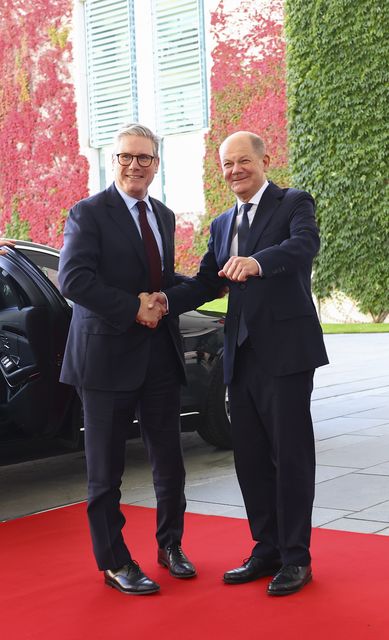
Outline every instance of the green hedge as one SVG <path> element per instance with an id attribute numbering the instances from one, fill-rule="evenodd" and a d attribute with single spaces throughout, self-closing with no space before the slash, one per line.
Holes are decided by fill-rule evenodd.
<path id="1" fill-rule="evenodd" d="M 381 321 L 389 311 L 389 258 L 388 155 L 388 136 L 387 113 L 389 103 L 387 37 L 389 30 L 389 6 L 381 0 L 286 0 L 286 21 L 290 160 L 294 186 L 309 190 L 316 199 L 322 242 L 321 251 L 315 265 L 314 290 L 320 299 L 339 289 L 359 303 L 361 311 L 370 313 L 375 321 Z"/>

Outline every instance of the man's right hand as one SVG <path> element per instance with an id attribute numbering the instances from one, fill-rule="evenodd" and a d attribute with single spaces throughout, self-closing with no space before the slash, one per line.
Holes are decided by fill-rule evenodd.
<path id="1" fill-rule="evenodd" d="M 154 292 L 151 294 L 145 294 L 149 296 L 147 301 L 148 305 L 148 309 L 151 310 L 156 306 L 160 305 L 163 309 L 163 315 L 166 315 L 168 311 L 167 304 L 167 295 L 161 292 Z M 143 293 L 139 295 L 144 295 Z"/>
<path id="2" fill-rule="evenodd" d="M 138 297 L 140 300 L 140 305 L 136 319 L 137 322 L 152 329 L 156 328 L 160 320 L 166 312 L 166 302 L 165 298 L 161 293 L 162 299 L 162 303 L 158 298 L 159 294 L 149 294 L 143 291 Z"/>

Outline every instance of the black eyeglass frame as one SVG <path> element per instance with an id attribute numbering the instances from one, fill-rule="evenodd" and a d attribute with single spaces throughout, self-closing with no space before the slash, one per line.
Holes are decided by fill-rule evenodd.
<path id="1" fill-rule="evenodd" d="M 118 153 L 114 155 L 116 155 L 118 162 L 121 166 L 130 166 L 135 158 L 140 167 L 145 168 L 150 167 L 155 157 L 148 154 L 140 154 L 122 153 Z M 131 158 L 129 162 L 124 163 L 120 161 L 120 156 L 127 156 Z M 147 158 L 146 164 L 139 161 L 140 158 Z"/>

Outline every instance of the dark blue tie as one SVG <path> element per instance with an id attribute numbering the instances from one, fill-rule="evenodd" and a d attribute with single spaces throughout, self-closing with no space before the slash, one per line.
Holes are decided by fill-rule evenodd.
<path id="1" fill-rule="evenodd" d="M 247 256 L 247 245 L 250 229 L 248 215 L 248 211 L 252 208 L 252 203 L 245 203 L 243 206 L 243 215 L 238 227 L 238 256 Z M 248 336 L 247 326 L 244 317 L 243 310 L 242 308 L 239 320 L 237 342 L 240 347 Z"/>
<path id="2" fill-rule="evenodd" d="M 253 206 L 252 203 L 245 203 L 243 206 L 243 215 L 238 227 L 238 256 L 246 256 L 246 248 L 250 230 L 250 228 L 248 216 L 248 212 L 251 208 Z"/>

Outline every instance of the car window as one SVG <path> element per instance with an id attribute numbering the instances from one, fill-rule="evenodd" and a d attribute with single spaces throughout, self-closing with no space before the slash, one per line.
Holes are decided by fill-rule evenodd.
<path id="1" fill-rule="evenodd" d="M 58 277 L 58 257 L 54 255 L 42 252 L 29 249 L 30 248 L 20 247 L 20 249 L 24 255 L 25 255 L 41 269 L 44 274 L 52 283 L 59 290 Z"/>
<path id="2" fill-rule="evenodd" d="M 45 266 L 38 265 L 49 280 L 54 284 L 57 289 L 59 288 L 58 279 L 58 270 L 53 269 Z"/>
<path id="3" fill-rule="evenodd" d="M 6 270 L 2 269 L 0 272 L 0 310 L 3 310 L 13 308 L 21 308 L 26 305 L 27 302 L 24 294 L 21 288 L 13 278 L 9 274 Z"/>

